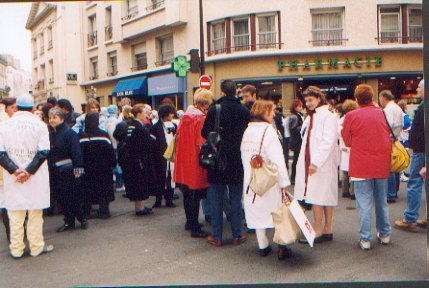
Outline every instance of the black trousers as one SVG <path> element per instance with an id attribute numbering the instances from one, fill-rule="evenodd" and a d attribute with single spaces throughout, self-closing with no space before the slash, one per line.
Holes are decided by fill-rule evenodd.
<path id="1" fill-rule="evenodd" d="M 166 201 L 167 204 L 171 204 L 173 201 L 174 190 L 171 186 L 172 180 L 171 174 L 170 165 L 171 164 L 167 163 L 167 171 L 165 171 L 163 177 L 159 177 L 161 182 L 159 186 L 159 190 L 156 196 L 156 202 L 161 203 L 163 196 Z"/>
<path id="2" fill-rule="evenodd" d="M 84 214 L 82 204 L 77 201 L 76 200 L 76 199 L 69 198 L 68 201 L 61 201 L 60 204 L 63 208 L 64 222 L 69 225 L 74 225 L 75 223 L 75 219 L 76 219 L 80 222 L 82 222 L 86 218 Z"/>
<path id="3" fill-rule="evenodd" d="M 296 170 L 297 162 L 299 157 L 300 151 L 298 150 L 299 151 L 294 151 L 292 167 L 291 182 L 294 183 L 295 183 L 296 174 Z"/>
<path id="4" fill-rule="evenodd" d="M 2 216 L 3 224 L 4 224 L 8 241 L 10 241 L 10 229 L 9 218 L 7 212 L 7 211 L 4 207 L 2 210 L 1 208 Z"/>
<path id="5" fill-rule="evenodd" d="M 109 203 L 105 197 L 101 197 L 98 201 L 99 205 L 99 216 L 105 216 L 110 215 Z M 88 201 L 82 205 L 84 217 L 86 219 L 88 219 L 90 215 L 92 208 L 92 203 Z"/>
<path id="6" fill-rule="evenodd" d="M 190 190 L 186 185 L 181 185 L 180 188 L 184 196 L 184 207 L 186 218 L 186 223 L 191 225 L 191 232 L 197 232 L 201 229 L 198 221 L 200 205 L 200 201 L 204 196 L 207 190 Z"/>

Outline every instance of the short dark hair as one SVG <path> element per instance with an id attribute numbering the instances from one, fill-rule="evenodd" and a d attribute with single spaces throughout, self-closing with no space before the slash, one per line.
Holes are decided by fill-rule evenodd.
<path id="1" fill-rule="evenodd" d="M 6 106 L 4 107 L 10 106 L 16 104 L 16 98 L 8 97 L 3 99 L 2 98 L 2 103 Z"/>
<path id="2" fill-rule="evenodd" d="M 39 104 L 36 106 L 36 110 L 41 110 L 43 108 L 43 104 Z"/>
<path id="3" fill-rule="evenodd" d="M 58 100 L 56 106 L 57 104 L 59 108 L 67 110 L 69 112 L 73 112 L 74 110 L 74 109 L 70 101 L 66 99 L 60 99 Z"/>
<path id="4" fill-rule="evenodd" d="M 50 103 L 45 103 L 44 105 L 43 103 L 42 109 L 43 115 L 44 113 L 44 118 L 49 118 L 49 112 L 52 107 L 53 109 L 53 105 Z"/>
<path id="5" fill-rule="evenodd" d="M 232 80 L 224 80 L 221 84 L 221 91 L 227 96 L 236 96 L 236 83 Z"/>
<path id="6" fill-rule="evenodd" d="M 326 100 L 325 95 L 318 86 L 309 86 L 304 90 L 303 94 L 302 94 L 304 98 L 307 97 L 312 96 L 320 99 L 322 101 L 319 103 L 323 104 L 326 104 Z"/>
<path id="7" fill-rule="evenodd" d="M 380 92 L 379 95 L 380 96 L 389 101 L 391 101 L 395 99 L 395 98 L 391 91 L 389 90 L 384 90 Z"/>
<path id="8" fill-rule="evenodd" d="M 301 100 L 297 98 L 295 99 L 294 99 L 290 107 L 290 109 L 289 107 L 291 113 L 297 112 L 296 108 L 300 106 L 303 107 L 303 104 Z"/>
<path id="9" fill-rule="evenodd" d="M 252 95 L 256 93 L 257 91 L 257 89 L 252 85 L 245 85 L 241 90 L 241 92 L 247 92 L 251 94 Z"/>
<path id="10" fill-rule="evenodd" d="M 159 114 L 159 119 L 161 119 L 161 120 L 167 117 L 171 114 L 175 114 L 176 113 L 176 109 L 175 109 L 174 105 L 170 104 L 164 104 L 159 107 L 158 116 Z"/>
<path id="11" fill-rule="evenodd" d="M 373 89 L 370 85 L 366 84 L 359 84 L 355 89 L 354 95 L 359 105 L 363 105 L 371 103 L 373 100 L 374 93 Z"/>
<path id="12" fill-rule="evenodd" d="M 58 100 L 53 96 L 51 96 L 47 98 L 47 103 L 53 104 L 51 105 L 54 106 L 56 105 Z"/>

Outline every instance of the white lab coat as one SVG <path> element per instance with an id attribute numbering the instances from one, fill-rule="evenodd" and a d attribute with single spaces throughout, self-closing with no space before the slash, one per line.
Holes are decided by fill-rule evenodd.
<path id="1" fill-rule="evenodd" d="M 271 213 L 277 210 L 281 202 L 281 188 L 290 186 L 290 182 L 287 169 L 285 163 L 282 147 L 276 132 L 272 125 L 264 122 L 251 122 L 245 132 L 241 144 L 241 154 L 244 170 L 243 199 L 246 221 L 248 227 L 254 229 L 265 229 L 274 227 Z M 279 172 L 278 179 L 278 184 L 265 193 L 262 197 L 256 196 L 254 204 L 252 202 L 255 194 L 251 190 L 246 194 L 247 188 L 250 181 L 251 172 L 250 161 L 253 155 L 258 154 L 260 145 L 264 131 L 267 126 L 268 128 L 263 143 L 261 155 L 265 161 L 274 163 L 277 167 Z"/>
<path id="2" fill-rule="evenodd" d="M 350 148 L 346 146 L 341 135 L 341 132 L 343 128 L 343 124 L 345 117 L 341 117 L 343 118 L 340 118 L 338 123 L 339 125 L 338 130 L 340 149 L 340 170 L 343 171 L 348 172 L 349 170 Z"/>
<path id="3" fill-rule="evenodd" d="M 39 117 L 29 112 L 16 112 L 13 117 L 0 125 L 0 151 L 6 151 L 11 159 L 19 168 L 25 168 L 31 163 L 37 151 L 50 150 L 49 132 L 46 124 L 41 121 Z M 12 211 L 23 210 L 36 210 L 48 208 L 50 205 L 50 192 L 48 167 L 45 161 L 37 171 L 28 181 L 22 184 L 16 182 L 16 176 L 10 175 L 7 171 L 3 171 L 4 181 L 4 190 L 3 195 L 0 195 L 0 205 L 7 209 Z"/>
<path id="4" fill-rule="evenodd" d="M 403 112 L 401 108 L 393 101 L 390 101 L 383 110 L 385 114 L 389 124 L 394 133 L 396 138 L 399 138 L 403 130 L 404 120 Z"/>
<path id="5" fill-rule="evenodd" d="M 338 130 L 338 121 L 336 116 L 328 110 L 328 106 L 324 105 L 316 109 L 314 116 L 310 142 L 310 153 L 311 163 L 317 166 L 318 168 L 316 173 L 308 177 L 307 192 L 305 199 L 307 203 L 323 206 L 336 206 L 338 203 L 338 167 L 339 163 Z M 302 131 L 306 131 L 305 132 L 297 165 L 297 171 L 294 192 L 295 197 L 299 200 L 304 200 L 305 184 L 305 150 L 307 142 L 309 123 L 310 125 L 310 117 L 307 117 L 303 124 Z"/>

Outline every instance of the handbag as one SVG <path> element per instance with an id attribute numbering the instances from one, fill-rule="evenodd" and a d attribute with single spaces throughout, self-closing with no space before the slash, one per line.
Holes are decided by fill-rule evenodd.
<path id="1" fill-rule="evenodd" d="M 383 113 L 387 124 L 390 130 L 391 134 L 393 138 L 391 153 L 391 162 L 390 167 L 391 165 L 390 171 L 393 173 L 398 173 L 406 169 L 410 164 L 410 157 L 406 149 L 405 148 L 396 137 L 394 134 L 392 129 L 387 119 L 386 115 L 383 110 Z"/>
<path id="2" fill-rule="evenodd" d="M 176 134 L 171 141 L 168 146 L 164 154 L 163 153 L 163 157 L 167 160 L 171 162 L 174 162 L 176 149 L 176 140 L 177 134 Z"/>
<path id="3" fill-rule="evenodd" d="M 251 177 L 246 194 L 247 194 L 250 188 L 255 194 L 253 201 L 254 202 L 256 195 L 261 197 L 278 182 L 278 170 L 276 165 L 271 162 L 267 162 L 263 160 L 261 154 L 263 143 L 265 136 L 268 127 L 266 127 L 263 134 L 262 139 L 260 144 L 259 153 L 255 155 L 253 155 L 250 161 L 251 171 Z"/>
<path id="4" fill-rule="evenodd" d="M 298 225 L 293 217 L 290 208 L 291 201 L 288 195 L 284 192 L 282 192 L 282 202 L 276 211 L 271 213 L 272 214 L 275 231 L 273 241 L 274 242 L 280 245 L 286 245 L 291 244 L 296 242 L 301 233 Z"/>
<path id="5" fill-rule="evenodd" d="M 223 144 L 220 133 L 221 133 L 222 129 L 220 126 L 220 121 L 221 105 L 217 103 L 215 107 L 216 109 L 215 128 L 215 132 L 210 132 L 206 141 L 202 146 L 200 150 L 199 157 L 199 164 L 204 168 L 209 171 L 219 174 L 221 174 L 225 172 L 227 164 L 227 160 L 225 152 L 223 148 Z"/>

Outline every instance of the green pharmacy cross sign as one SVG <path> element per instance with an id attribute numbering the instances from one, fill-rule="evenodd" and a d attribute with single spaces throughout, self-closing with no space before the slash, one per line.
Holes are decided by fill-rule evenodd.
<path id="1" fill-rule="evenodd" d="M 188 71 L 190 71 L 190 65 L 187 61 L 187 57 L 185 56 L 177 56 L 171 64 L 171 70 L 175 72 L 177 77 L 186 77 Z"/>

